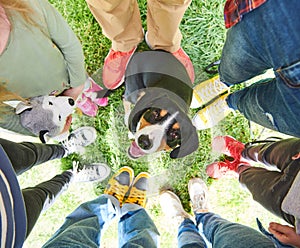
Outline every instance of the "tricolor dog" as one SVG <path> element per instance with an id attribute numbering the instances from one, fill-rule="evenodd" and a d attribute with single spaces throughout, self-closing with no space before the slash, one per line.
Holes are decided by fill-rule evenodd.
<path id="1" fill-rule="evenodd" d="M 129 62 L 125 74 L 125 92 L 124 96 L 125 122 L 133 136 L 133 140 L 128 150 L 128 154 L 132 159 L 136 159 L 145 155 L 154 153 L 160 151 L 170 151 L 170 158 L 180 158 L 190 154 L 198 148 L 198 137 L 196 130 L 188 116 L 188 112 L 192 97 L 192 84 L 184 66 L 171 54 L 163 51 L 144 51 L 146 52 L 135 53 Z"/>

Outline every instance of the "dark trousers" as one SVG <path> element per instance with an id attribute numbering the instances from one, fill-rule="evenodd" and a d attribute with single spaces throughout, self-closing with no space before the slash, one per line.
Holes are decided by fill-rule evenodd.
<path id="1" fill-rule="evenodd" d="M 50 160 L 63 157 L 65 153 L 64 149 L 61 145 L 33 143 L 29 142 L 16 143 L 11 141 L 0 138 L 0 143 L 8 156 L 17 175 L 19 175 L 36 165 L 38 165 Z M 56 176 L 49 180 L 39 184 L 34 187 L 30 187 L 22 190 L 22 193 L 26 210 L 27 220 L 27 237 L 31 231 L 44 207 L 44 205 L 55 198 L 65 187 L 69 182 L 72 176 L 71 172 L 66 171 L 61 174 Z"/>
<path id="2" fill-rule="evenodd" d="M 295 220 L 293 216 L 282 211 L 281 206 L 283 200 L 294 181 L 300 169 L 300 160 L 292 157 L 300 153 L 300 139 L 296 138 L 291 138 L 259 145 L 246 147 L 242 154 L 243 157 L 263 164 L 272 169 L 257 167 L 249 167 L 240 173 L 239 179 L 240 183 L 245 185 L 248 188 L 252 195 L 254 200 L 258 202 L 271 212 L 293 225 L 295 224 Z"/>

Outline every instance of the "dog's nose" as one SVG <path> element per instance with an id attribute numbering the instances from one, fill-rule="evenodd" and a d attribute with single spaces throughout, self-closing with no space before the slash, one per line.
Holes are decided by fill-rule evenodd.
<path id="1" fill-rule="evenodd" d="M 75 102 L 72 98 L 69 98 L 68 101 L 71 106 L 74 106 Z"/>
<path id="2" fill-rule="evenodd" d="M 151 149 L 153 145 L 150 140 L 148 135 L 143 135 L 139 136 L 138 140 L 138 144 L 140 147 L 141 148 L 145 150 L 147 150 Z"/>

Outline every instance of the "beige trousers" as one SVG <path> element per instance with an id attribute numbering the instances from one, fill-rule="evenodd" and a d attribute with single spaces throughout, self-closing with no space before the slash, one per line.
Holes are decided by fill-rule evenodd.
<path id="1" fill-rule="evenodd" d="M 103 34 L 112 41 L 112 49 L 125 52 L 130 50 L 135 46 L 137 46 L 144 38 L 140 15 L 137 0 L 86 0 L 87 3 L 92 13 L 102 28 Z M 179 27 L 180 23 L 185 12 L 192 0 L 148 0 L 147 7 L 147 39 L 153 49 L 162 49 L 171 52 L 177 51 L 180 47 L 182 36 Z"/>

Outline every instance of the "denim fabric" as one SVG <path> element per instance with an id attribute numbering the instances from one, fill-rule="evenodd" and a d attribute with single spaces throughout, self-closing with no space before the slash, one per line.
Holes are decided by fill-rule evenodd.
<path id="1" fill-rule="evenodd" d="M 123 208 L 120 209 L 118 200 L 110 195 L 103 195 L 93 200 L 82 204 L 66 218 L 64 223 L 51 239 L 46 242 L 43 247 L 58 247 L 62 248 L 87 247 L 85 248 L 99 247 L 102 234 L 114 218 L 119 218 L 119 247 L 146 247 L 142 245 L 147 243 L 147 247 L 157 247 L 157 241 L 159 234 L 154 224 L 144 209 L 138 205 L 132 204 L 125 204 Z"/>
<path id="2" fill-rule="evenodd" d="M 239 110 L 248 119 L 268 128 L 291 135 L 300 137 L 300 129 L 298 128 L 300 124 L 300 70 L 300 5 L 298 0 L 283 1 L 279 0 L 269 0 L 263 5 L 251 12 L 245 15 L 240 23 L 228 30 L 225 44 L 223 50 L 219 70 L 221 80 L 229 85 L 241 83 L 255 76 L 259 75 L 268 69 L 273 69 L 275 73 L 275 78 L 267 80 L 260 81 L 248 87 L 230 94 L 227 100 L 229 107 Z"/>
<path id="3" fill-rule="evenodd" d="M 271 240 L 272 240 L 275 245 L 276 248 L 293 248 L 292 246 L 288 245 L 286 245 L 280 242 L 274 235 L 270 233 L 264 228 L 262 224 L 259 220 L 260 219 L 256 218 L 257 224 L 260 231 Z"/>
<path id="4" fill-rule="evenodd" d="M 203 234 L 212 247 L 217 248 L 233 247 L 236 248 L 252 248 L 268 248 L 275 247 L 274 243 L 269 239 L 257 231 L 252 228 L 239 224 L 228 221 L 213 213 L 207 212 L 209 213 L 196 213 L 196 220 L 197 226 L 201 226 Z M 179 229 L 180 238 L 178 243 L 178 247 L 205 247 L 207 246 L 203 243 L 204 239 L 201 239 L 199 232 L 197 238 L 195 230 L 192 226 L 192 222 L 188 223 L 187 222 L 182 224 Z M 193 241 L 196 245 L 193 245 Z M 182 236 L 187 235 L 184 237 Z"/>
<path id="5" fill-rule="evenodd" d="M 207 246 L 204 239 L 203 238 L 199 233 L 199 229 L 198 228 L 194 223 L 194 222 L 189 219 L 184 219 L 184 220 L 179 227 L 178 232 L 178 247 L 181 248 L 206 248 Z"/>

